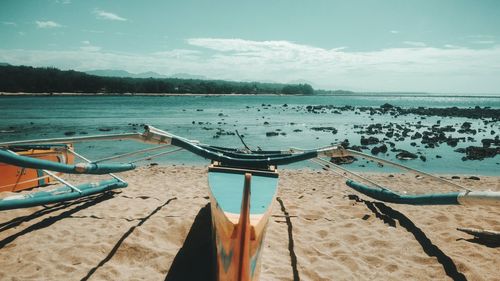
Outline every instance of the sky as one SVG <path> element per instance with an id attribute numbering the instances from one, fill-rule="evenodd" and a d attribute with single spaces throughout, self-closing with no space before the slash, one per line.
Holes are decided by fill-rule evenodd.
<path id="1" fill-rule="evenodd" d="M 0 5 L 0 61 L 16 65 L 46 66 L 83 71 L 102 69 L 124 70 L 134 73 L 152 71 L 165 75 L 184 73 L 204 76 L 210 79 L 291 83 L 309 83 L 318 89 L 341 89 L 359 91 L 485 94 L 500 94 L 500 0 L 398 0 L 388 1 L 282 0 L 213 0 L 143 0 L 100 1 L 90 0 L 1 0 Z"/>

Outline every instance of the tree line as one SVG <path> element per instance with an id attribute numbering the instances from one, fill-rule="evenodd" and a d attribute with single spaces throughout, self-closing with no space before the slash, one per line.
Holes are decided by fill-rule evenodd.
<path id="1" fill-rule="evenodd" d="M 37 68 L 29 66 L 0 65 L 0 91 L 4 92 L 21 93 L 105 93 L 113 94 L 128 93 L 173 93 L 182 94 L 186 93 L 199 94 L 275 94 L 298 95 L 314 95 L 314 90 L 310 84 L 290 84 L 247 82 L 239 82 L 216 80 L 183 79 L 175 78 L 143 78 L 109 77 L 97 76 L 72 70 L 65 71 L 50 67 Z"/>

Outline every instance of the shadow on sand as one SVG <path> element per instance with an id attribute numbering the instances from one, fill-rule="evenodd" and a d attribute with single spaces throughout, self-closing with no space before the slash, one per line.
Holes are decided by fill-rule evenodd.
<path id="1" fill-rule="evenodd" d="M 99 194 L 83 198 L 68 202 L 63 202 L 48 206 L 40 210 L 34 212 L 28 215 L 23 216 L 14 218 L 6 222 L 0 223 L 0 232 L 2 232 L 18 226 L 22 224 L 57 211 L 65 209 L 71 206 L 80 204 L 95 200 L 99 197 L 104 195 Z"/>
<path id="2" fill-rule="evenodd" d="M 76 204 L 82 204 L 63 212 L 55 216 L 46 218 L 41 221 L 29 226 L 22 230 L 5 238 L 0 241 L 0 249 L 12 242 L 19 237 L 34 231 L 48 227 L 60 220 L 67 218 L 76 213 L 99 203 L 113 198 L 113 193 L 106 193 L 94 196 L 73 202 L 56 206 L 38 211 L 30 215 L 25 216 L 17 220 L 15 219 L 3 224 L 2 223 L 1 232 L 19 225 L 23 222 L 26 222 L 58 210 L 64 209 Z"/>
<path id="3" fill-rule="evenodd" d="M 424 252 L 431 257 L 436 257 L 438 261 L 442 266 L 447 275 L 453 280 L 467 280 L 465 276 L 460 272 L 458 270 L 456 265 L 452 259 L 448 256 L 429 239 L 424 232 L 413 223 L 410 219 L 400 212 L 380 202 L 375 202 L 364 200 L 355 195 L 349 195 L 348 198 L 357 202 L 363 203 L 374 213 L 376 217 L 392 227 L 397 227 L 396 221 L 400 223 L 398 224 L 414 236 L 416 240 L 421 246 Z"/>
<path id="4" fill-rule="evenodd" d="M 215 280 L 215 263 L 213 254 L 215 250 L 212 241 L 212 231 L 210 205 L 208 204 L 201 208 L 194 221 L 182 247 L 177 254 L 165 279 L 166 281 L 181 280 Z"/>
<path id="5" fill-rule="evenodd" d="M 491 248 L 500 248 L 500 241 L 492 241 L 482 238 L 475 237 L 473 238 L 468 239 L 460 238 L 456 240 L 459 241 L 465 241 L 485 246 Z"/>

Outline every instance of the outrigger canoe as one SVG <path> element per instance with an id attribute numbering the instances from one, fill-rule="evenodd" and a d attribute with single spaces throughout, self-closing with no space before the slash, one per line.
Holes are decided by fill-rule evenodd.
<path id="1" fill-rule="evenodd" d="M 0 162 L 0 169 L 1 173 L 0 180 L 0 192 L 8 191 L 13 192 L 19 191 L 45 185 L 52 182 L 52 178 L 46 175 L 43 171 L 43 169 L 32 169 L 24 167 L 12 165 Z M 21 145 L 10 147 L 11 150 L 22 156 L 51 161 L 59 163 L 70 164 L 74 163 L 74 156 L 70 153 L 68 153 L 68 149 L 72 149 L 71 145 L 61 144 L 46 145 Z"/>
<path id="2" fill-rule="evenodd" d="M 21 178 L 25 181 L 16 181 L 14 186 L 23 186 L 23 189 L 9 190 L 7 191 L 19 191 L 28 188 L 37 187 L 47 184 L 52 178 L 65 185 L 63 186 L 48 190 L 44 190 L 30 193 L 16 194 L 0 199 L 0 210 L 9 210 L 49 204 L 63 202 L 80 198 L 112 190 L 118 188 L 123 188 L 127 186 L 127 183 L 118 177 L 110 173 L 132 170 L 136 166 L 132 164 L 111 164 L 79 163 L 74 165 L 62 160 L 69 159 L 72 163 L 74 155 L 78 155 L 71 149 L 72 145 L 64 145 L 60 146 L 56 145 L 24 146 L 10 146 L 7 148 L 0 148 L 0 178 L 11 179 L 15 175 L 17 179 Z M 99 175 L 108 174 L 112 176 L 112 179 L 82 184 L 78 185 L 74 185 L 58 176 L 63 173 L 68 174 L 90 174 Z M 32 171 L 37 171 L 36 178 Z M 28 148 L 28 149 L 18 149 L 19 147 Z"/>
<path id="3" fill-rule="evenodd" d="M 208 180 L 212 219 L 212 236 L 215 246 L 217 280 L 258 280 L 260 274 L 262 247 L 273 200 L 276 195 L 278 183 L 277 165 L 281 165 L 310 160 L 339 175 L 347 178 L 346 185 L 361 193 L 377 200 L 394 203 L 420 205 L 466 204 L 485 205 L 500 205 L 500 192 L 487 191 L 483 192 L 472 191 L 451 181 L 389 161 L 336 145 L 311 150 L 292 149 L 281 151 L 253 151 L 249 149 L 242 150 L 208 145 L 174 135 L 147 125 L 143 133 L 135 133 L 24 141 L 0 143 L 0 162 L 21 167 L 45 169 L 65 173 L 77 173 L 98 174 L 125 171 L 134 168 L 133 161 L 126 164 L 106 164 L 102 162 L 160 150 L 164 151 L 141 159 L 146 159 L 175 152 L 182 149 L 189 151 L 212 162 L 208 169 Z M 63 144 L 101 140 L 134 140 L 159 145 L 155 147 L 105 158 L 97 161 L 91 161 L 70 150 L 69 151 L 88 162 L 71 165 L 22 156 L 8 150 L 15 145 L 39 145 L 59 143 Z M 433 179 L 442 184 L 453 186 L 461 191 L 441 194 L 436 193 L 416 195 L 400 194 L 328 160 L 343 157 L 360 157 L 378 163 L 390 165 L 421 176 Z M 87 192 L 101 192 L 114 188 L 127 186 L 125 182 L 114 175 L 110 174 L 116 180 L 104 182 L 98 186 L 87 185 L 80 187 L 70 186 L 51 193 L 12 199 L 18 200 L 14 207 L 7 205 L 5 209 L 32 206 L 74 199 Z M 6 203 L 5 199 L 0 201 L 0 211 L 2 204 Z M 57 197 L 59 191 L 63 191 L 62 196 Z M 178 149 L 168 150 L 172 146 Z"/>

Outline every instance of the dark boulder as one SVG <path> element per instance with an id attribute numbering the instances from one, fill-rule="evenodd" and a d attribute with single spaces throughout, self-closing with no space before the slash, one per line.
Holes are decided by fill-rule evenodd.
<path id="1" fill-rule="evenodd" d="M 332 134 L 337 134 L 338 130 L 336 128 L 332 127 L 312 127 L 311 130 L 317 131 L 328 132 L 332 132 Z"/>
<path id="2" fill-rule="evenodd" d="M 362 136 L 360 141 L 361 145 L 369 145 L 378 144 L 380 142 L 378 138 L 371 136 L 367 138 L 366 138 L 363 136 Z"/>
<path id="3" fill-rule="evenodd" d="M 414 140 L 414 139 L 418 139 L 422 138 L 422 134 L 418 132 L 416 132 L 412 137 L 411 135 L 411 139 Z"/>
<path id="4" fill-rule="evenodd" d="M 351 156 L 346 156 L 344 157 L 332 157 L 330 160 L 330 162 L 338 165 L 350 164 L 357 160 L 357 159 Z"/>
<path id="5" fill-rule="evenodd" d="M 485 158 L 492 158 L 494 157 L 498 154 L 500 154 L 500 147 L 495 148 L 483 147 L 470 146 L 465 149 L 465 154 L 466 154 L 465 158 L 468 160 L 482 160 Z"/>
<path id="6" fill-rule="evenodd" d="M 497 139 L 483 139 L 481 140 L 483 147 L 489 147 L 493 145 L 496 146 L 500 146 L 500 141 L 497 137 Z"/>
<path id="7" fill-rule="evenodd" d="M 266 136 L 268 137 L 277 136 L 280 134 L 277 132 L 266 132 Z"/>
<path id="8" fill-rule="evenodd" d="M 397 159 L 404 160 L 410 160 L 418 158 L 418 156 L 416 154 L 409 152 L 405 150 L 400 150 L 400 151 L 396 156 Z"/>
<path id="9" fill-rule="evenodd" d="M 374 147 L 371 149 L 371 153 L 375 155 L 377 155 L 379 153 L 386 153 L 388 149 L 386 145 L 384 144 L 382 144 L 382 145 L 378 147 Z"/>
<path id="10" fill-rule="evenodd" d="M 364 146 L 359 146 L 355 145 L 347 148 L 350 148 L 348 149 L 354 150 L 360 152 L 362 152 L 363 149 L 368 149 L 368 148 Z"/>

